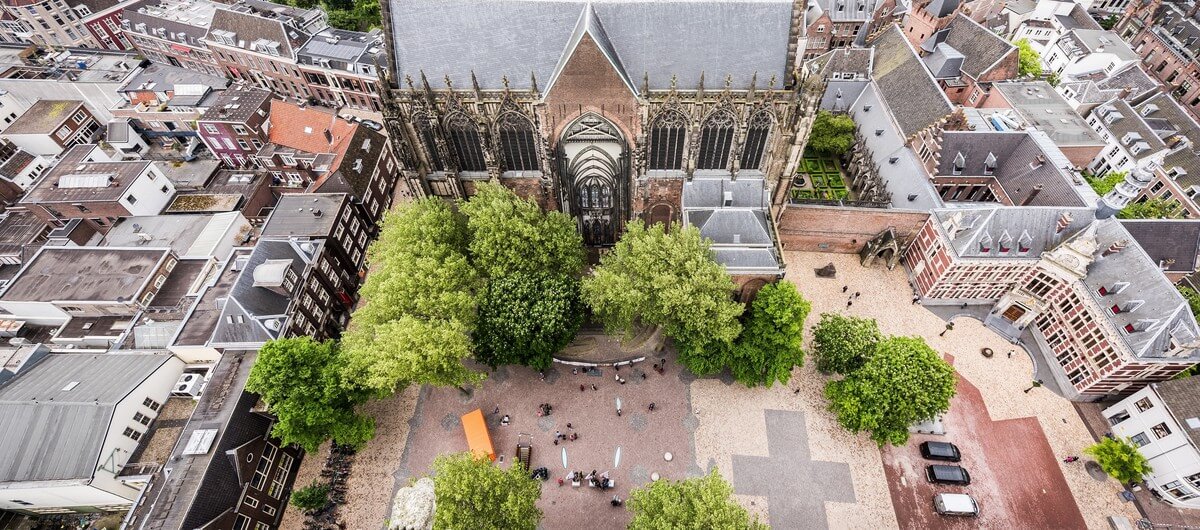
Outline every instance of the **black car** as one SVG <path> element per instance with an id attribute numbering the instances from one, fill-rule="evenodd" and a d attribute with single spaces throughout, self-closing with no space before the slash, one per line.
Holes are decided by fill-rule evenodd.
<path id="1" fill-rule="evenodd" d="M 943 465 L 928 465 L 926 469 L 926 476 L 929 482 L 943 484 L 968 485 L 972 482 L 969 473 L 963 468 L 959 466 Z"/>
<path id="2" fill-rule="evenodd" d="M 958 462 L 961 458 L 961 454 L 958 448 L 952 443 L 944 442 L 927 441 L 920 444 L 920 451 L 923 458 L 931 460 L 939 460 L 953 462 Z"/>

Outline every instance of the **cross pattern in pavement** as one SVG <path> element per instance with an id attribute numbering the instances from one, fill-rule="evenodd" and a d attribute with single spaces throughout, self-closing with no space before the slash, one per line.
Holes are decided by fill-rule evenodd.
<path id="1" fill-rule="evenodd" d="M 855 502 L 855 497 L 848 463 L 816 461 L 811 459 L 804 413 L 798 411 L 764 410 L 769 456 L 732 455 L 734 493 L 767 497 L 769 521 L 772 528 L 779 529 L 797 528 L 814 529 L 827 529 L 828 523 L 824 503 L 828 501 L 841 502 Z"/>

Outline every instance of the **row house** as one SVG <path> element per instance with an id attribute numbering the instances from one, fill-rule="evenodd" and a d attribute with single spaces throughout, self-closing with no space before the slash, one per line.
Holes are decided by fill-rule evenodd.
<path id="1" fill-rule="evenodd" d="M 1135 105 L 1140 103 L 1160 92 L 1161 86 L 1158 81 L 1146 73 L 1140 62 L 1126 65 L 1111 72 L 1094 73 L 1077 76 L 1064 76 L 1061 83 L 1055 88 L 1080 115 L 1086 115 L 1097 106 L 1114 99 L 1121 99 Z"/>
<path id="2" fill-rule="evenodd" d="M 1035 81 L 995 83 L 981 107 L 985 108 L 1011 109 L 1023 128 L 1033 128 L 1048 136 L 1074 167 L 1081 168 L 1091 163 L 1104 149 L 1106 142 L 1072 106 L 1069 102 L 1048 83 L 1040 80 Z"/>
<path id="3" fill-rule="evenodd" d="M 1147 167 L 1147 173 L 1151 178 L 1138 192 L 1134 200 L 1141 201 L 1153 198 L 1176 204 L 1181 217 L 1200 218 L 1200 162 L 1200 150 L 1195 143 L 1200 140 L 1200 125 L 1193 118 L 1192 114 L 1169 94 L 1160 93 L 1133 107 L 1135 111 L 1153 128 L 1156 134 L 1166 145 L 1165 154 Z"/>
<path id="4" fill-rule="evenodd" d="M 105 232 L 117 218 L 138 215 L 157 215 L 170 203 L 175 195 L 175 186 L 152 161 L 140 160 L 114 161 L 93 143 L 74 147 L 64 153 L 53 167 L 27 191 L 18 203 L 56 226 L 61 226 L 70 220 L 78 219 L 100 232 Z"/>
<path id="5" fill-rule="evenodd" d="M 1010 80 L 1018 77 L 1018 49 L 965 15 L 959 14 L 952 19 L 945 29 L 937 31 L 922 42 L 913 43 L 922 50 L 922 59 L 949 99 L 955 104 L 972 107 L 983 106 L 994 82 Z"/>
<path id="6" fill-rule="evenodd" d="M 124 102 L 111 110 L 114 117 L 131 119 L 135 128 L 141 135 L 166 147 L 186 147 L 200 142 L 196 128 L 196 123 L 207 109 L 212 106 L 229 84 L 227 79 L 164 64 L 149 64 L 129 78 L 119 92 Z"/>
<path id="7" fill-rule="evenodd" d="M 9 141 L 0 139 L 0 197 L 5 205 L 15 203 L 51 165 L 50 161 L 43 157 L 25 151 Z"/>
<path id="8" fill-rule="evenodd" d="M 1046 359 L 1056 384 L 1069 399 L 1089 401 L 1130 394 L 1152 382 L 1166 380 L 1200 361 L 1200 330 L 1187 304 L 1157 264 L 1140 247 L 1119 222 L 1110 217 L 1096 219 L 1097 211 L 1090 208 L 1011 207 L 935 210 L 914 241 L 906 257 L 910 278 L 919 296 L 928 303 L 983 303 L 993 305 L 984 323 Z M 1100 216 L 1111 215 L 1114 210 L 1101 209 Z"/>
<path id="9" fill-rule="evenodd" d="M 254 166 L 254 157 L 267 141 L 266 129 L 270 118 L 269 114 L 275 97 L 271 91 L 247 86 L 236 86 L 224 91 L 200 117 L 197 123 L 200 137 L 210 151 L 230 168 L 244 169 Z"/>
<path id="10" fill-rule="evenodd" d="M 85 16 L 83 21 L 85 27 L 100 48 L 108 50 L 127 51 L 135 50 L 134 45 L 122 29 L 125 9 L 138 0 L 119 0 L 115 2 L 100 1 L 83 3 L 83 6 L 92 6 L 87 10 L 92 12 Z"/>
<path id="11" fill-rule="evenodd" d="M 246 81 L 284 96 L 305 100 L 311 96 L 304 76 L 297 65 L 297 53 L 313 34 L 327 27 L 326 14 L 320 9 L 305 10 L 254 0 L 243 0 L 236 4 L 219 8 L 214 15 L 207 35 L 204 39 L 224 73 L 238 80 Z"/>
<path id="12" fill-rule="evenodd" d="M 1112 171 L 1130 171 L 1137 166 L 1148 166 L 1153 163 L 1159 165 L 1170 148 L 1164 140 L 1170 140 L 1174 142 L 1185 141 L 1165 129 L 1158 121 L 1152 125 L 1147 121 L 1158 109 L 1157 105 L 1150 103 L 1135 110 L 1126 100 L 1114 99 L 1095 108 L 1086 120 L 1108 144 L 1088 168 L 1094 175 L 1103 176 Z"/>
<path id="13" fill-rule="evenodd" d="M 85 20 L 92 16 L 94 12 L 112 16 L 111 9 L 121 3 L 117 0 L 95 0 L 87 2 L 73 2 L 73 6 L 64 0 L 5 0 L 3 4 L 4 11 L 16 22 L 12 27 L 17 30 L 14 35 L 20 39 L 45 46 L 95 48 L 102 47 L 101 42 L 96 39 L 86 25 Z M 125 44 L 121 39 L 110 39 L 106 44 L 114 47 L 109 49 L 126 49 L 117 47 Z"/>
<path id="14" fill-rule="evenodd" d="M 1077 2 L 1062 0 L 1043 0 L 1034 2 L 1008 2 L 990 27 L 997 27 L 1000 35 L 1011 41 L 1024 40 L 1028 41 L 1031 47 L 1045 58 L 1052 43 L 1058 40 L 1061 35 L 1073 30 L 1102 30 L 1098 23 L 1088 14 L 1086 7 Z"/>
<path id="15" fill-rule="evenodd" d="M 297 53 L 297 62 L 309 89 L 312 98 L 324 105 L 336 108 L 347 107 L 360 110 L 379 112 L 383 111 L 382 92 L 379 86 L 380 72 L 388 67 L 382 33 L 377 30 L 367 33 L 327 28 L 312 37 Z"/>
<path id="16" fill-rule="evenodd" d="M 56 156 L 73 147 L 93 142 L 102 126 L 82 100 L 52 100 L 46 99 L 38 101 L 8 126 L 0 136 L 32 154 L 44 156 Z"/>
<path id="17" fill-rule="evenodd" d="M 1175 95 L 1193 117 L 1200 117 L 1200 63 L 1196 62 L 1200 54 L 1200 29 L 1194 9 L 1185 10 L 1174 3 L 1163 3 L 1161 9 L 1156 9 L 1160 2 L 1149 2 L 1138 6 L 1132 5 L 1116 28 L 1119 34 L 1132 45 L 1148 73 L 1164 85 L 1168 91 Z"/>
<path id="18" fill-rule="evenodd" d="M 1151 471 L 1141 478 L 1155 497 L 1175 507 L 1195 509 L 1200 508 L 1200 399 L 1200 379 L 1190 377 L 1151 385 L 1102 410 L 1114 435 L 1129 440 L 1148 461 Z"/>
<path id="19" fill-rule="evenodd" d="M 208 0 L 143 0 L 125 9 L 121 24 L 123 32 L 142 55 L 154 62 L 184 68 L 188 70 L 224 78 L 225 72 L 219 65 L 203 39 L 207 32 L 219 4 Z"/>
<path id="20" fill-rule="evenodd" d="M 261 239 L 287 240 L 297 238 L 323 242 L 324 256 L 317 266 L 320 273 L 334 288 L 332 294 L 339 308 L 349 310 L 356 300 L 359 283 L 365 274 L 365 263 L 367 246 L 377 233 L 377 220 L 370 218 L 348 193 L 300 193 L 283 195 L 260 232 Z M 333 305 L 319 291 L 313 303 L 302 297 L 300 305 L 311 312 L 315 302 L 320 302 L 320 308 Z"/>
<path id="21" fill-rule="evenodd" d="M 881 15 L 890 13 L 892 9 L 884 8 L 878 0 L 816 0 L 808 2 L 804 17 L 804 42 L 803 59 L 811 59 L 834 49 L 862 45 L 867 37 L 870 26 L 877 16 L 877 11 L 881 11 Z"/>
<path id="22" fill-rule="evenodd" d="M 1061 75 L 1075 77 L 1100 72 L 1112 72 L 1138 62 L 1139 56 L 1128 44 L 1123 41 L 1113 31 L 1076 29 L 1066 32 L 1050 44 L 1042 57 L 1047 69 Z"/>

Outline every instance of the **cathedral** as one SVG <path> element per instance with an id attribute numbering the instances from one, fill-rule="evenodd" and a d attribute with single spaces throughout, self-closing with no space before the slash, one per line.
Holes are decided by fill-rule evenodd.
<path id="1" fill-rule="evenodd" d="M 417 179 L 427 194 L 449 198 L 469 198 L 478 182 L 498 182 L 546 207 L 573 215 L 588 247 L 601 248 L 614 244 L 629 220 L 693 225 L 714 242 L 714 252 L 736 277 L 777 277 L 782 270 L 770 209 L 780 179 L 794 172 L 802 141 L 797 134 L 805 114 L 798 107 L 798 48 L 803 33 L 804 3 L 788 0 L 655 2 L 634 0 L 561 1 L 396 0 L 384 4 L 395 68 L 386 122 L 404 150 L 406 178 Z"/>

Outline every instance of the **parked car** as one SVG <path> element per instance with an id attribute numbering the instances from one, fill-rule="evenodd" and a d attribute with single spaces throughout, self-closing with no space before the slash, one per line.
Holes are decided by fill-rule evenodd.
<path id="1" fill-rule="evenodd" d="M 963 468 L 955 465 L 928 465 L 926 469 L 926 476 L 930 483 L 965 485 L 969 485 L 971 482 L 970 474 Z"/>
<path id="2" fill-rule="evenodd" d="M 361 120 L 360 124 L 376 131 L 380 131 L 383 129 L 383 125 L 381 123 L 371 120 Z"/>
<path id="3" fill-rule="evenodd" d="M 961 454 L 959 450 L 954 444 L 946 442 L 927 441 L 920 444 L 920 451 L 923 458 L 931 460 L 938 460 L 954 462 L 958 462 L 961 458 Z"/>
<path id="4" fill-rule="evenodd" d="M 979 515 L 979 509 L 978 505 L 973 498 L 965 494 L 942 493 L 934 495 L 933 500 L 934 510 L 941 515 L 975 517 Z"/>

